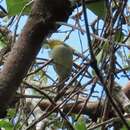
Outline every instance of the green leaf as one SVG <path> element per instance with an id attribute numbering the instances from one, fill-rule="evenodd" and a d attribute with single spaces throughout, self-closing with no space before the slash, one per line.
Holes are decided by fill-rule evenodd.
<path id="1" fill-rule="evenodd" d="M 116 32 L 115 37 L 115 41 L 118 42 L 122 41 L 124 37 L 124 35 L 121 30 L 120 30 Z"/>
<path id="2" fill-rule="evenodd" d="M 24 7 L 30 0 L 6 0 L 8 13 L 11 17 L 12 16 L 20 14 L 21 11 Z M 26 7 L 24 11 L 23 10 L 22 14 L 28 14 L 30 10 L 30 6 Z"/>
<path id="3" fill-rule="evenodd" d="M 4 120 L 0 120 L 0 128 L 4 128 L 6 130 L 13 130 L 14 126 L 8 121 Z"/>
<path id="4" fill-rule="evenodd" d="M 77 123 L 76 121 L 75 127 L 74 125 L 75 130 L 87 130 L 85 121 L 82 119 L 80 119 Z"/>
<path id="5" fill-rule="evenodd" d="M 106 9 L 105 5 L 105 1 L 103 0 L 98 0 L 93 2 L 92 2 L 89 4 L 87 4 L 87 8 L 91 10 L 93 13 L 101 18 L 104 18 L 105 16 L 105 9 Z"/>
<path id="6" fill-rule="evenodd" d="M 7 47 L 6 46 L 6 44 L 2 41 L 0 39 L 0 49 Z"/>
<path id="7" fill-rule="evenodd" d="M 15 116 L 16 112 L 16 109 L 14 108 L 10 108 L 9 110 L 8 108 L 7 116 L 11 118 Z"/>
<path id="8" fill-rule="evenodd" d="M 103 57 L 103 48 L 98 54 L 96 57 L 97 63 L 98 65 L 100 63 Z"/>
<path id="9" fill-rule="evenodd" d="M 122 126 L 121 130 L 128 130 L 125 126 L 124 124 L 123 127 Z M 129 127 L 130 125 L 130 120 L 126 122 L 128 123 Z"/>
<path id="10" fill-rule="evenodd" d="M 0 33 L 0 49 L 7 47 L 8 42 L 7 38 Z"/>
<path id="11" fill-rule="evenodd" d="M 128 54 L 128 59 L 130 59 L 130 54 Z"/>

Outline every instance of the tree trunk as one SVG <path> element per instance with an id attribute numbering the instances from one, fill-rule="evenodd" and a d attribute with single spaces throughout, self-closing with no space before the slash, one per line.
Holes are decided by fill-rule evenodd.
<path id="1" fill-rule="evenodd" d="M 50 34 L 55 31 L 58 27 L 55 24 L 56 21 L 66 21 L 71 13 L 72 9 L 69 1 L 67 0 L 35 0 L 34 4 L 33 5 L 31 13 L 26 24 L 23 29 L 23 30 L 11 51 L 5 63 L 1 73 L 0 74 L 0 113 L 1 117 L 2 117 L 6 107 L 7 107 L 14 96 L 22 80 L 26 74 L 32 62 L 35 58 L 39 51 L 42 45 L 42 41 Z"/>

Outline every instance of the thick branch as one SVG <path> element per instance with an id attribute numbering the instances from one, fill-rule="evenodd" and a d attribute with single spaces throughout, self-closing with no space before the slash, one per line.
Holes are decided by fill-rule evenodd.
<path id="1" fill-rule="evenodd" d="M 80 113 L 87 115 L 89 115 L 91 119 L 92 119 L 96 121 L 97 117 L 100 117 L 102 112 L 102 108 L 103 108 L 102 106 L 103 104 L 99 106 L 99 102 L 97 102 L 93 101 L 93 102 L 86 103 L 88 104 L 85 106 L 84 105 L 84 102 L 76 103 L 77 104 L 73 103 L 72 103 L 64 105 L 63 109 L 64 113 L 68 113 L 73 114 L 71 113 L 77 114 L 79 113 L 81 109 L 82 109 L 82 112 Z M 44 101 L 46 100 L 42 101 L 39 105 L 40 108 L 42 108 L 40 109 L 44 111 L 45 110 L 49 107 L 48 111 L 50 111 L 56 106 L 50 105 L 52 104 L 48 101 Z M 57 106 L 58 105 L 62 102 L 57 102 Z M 84 108 L 83 110 L 82 107 L 84 106 Z"/>
<path id="2" fill-rule="evenodd" d="M 70 7 L 70 3 L 66 0 L 65 1 L 59 0 L 36 0 L 32 8 L 31 15 L 30 15 L 26 24 L 22 32 L 9 55 L 1 73 L 0 74 L 0 112 L 2 115 L 3 108 L 9 104 L 15 94 L 16 91 L 21 82 L 28 70 L 32 62 L 35 58 L 41 47 L 43 39 L 45 39 L 47 35 L 56 30 L 55 22 L 58 21 L 66 21 L 72 11 Z"/>
<path id="3" fill-rule="evenodd" d="M 88 102 L 86 106 L 85 107 L 84 105 L 84 101 L 79 103 L 77 102 L 76 104 L 74 103 L 64 105 L 63 110 L 66 113 L 71 113 L 78 114 L 82 108 L 84 106 L 84 108 L 81 113 L 89 116 L 91 119 L 96 120 L 97 118 L 102 116 L 102 114 L 101 116 L 103 108 L 104 106 L 102 105 L 104 105 L 103 100 L 101 104 L 100 102 L 100 106 L 98 101 Z M 56 106 L 54 106 L 48 101 L 44 101 L 46 100 L 42 101 L 39 105 L 40 108 L 42 108 L 40 109 L 44 111 L 45 110 L 49 107 L 48 111 L 49 109 L 50 111 Z M 126 86 L 125 85 L 122 89 L 129 99 L 130 99 L 130 81 L 129 81 Z M 116 114 L 112 113 L 112 112 L 111 110 L 111 114 L 108 116 L 111 117 Z M 62 102 L 57 102 L 57 106 L 58 105 Z"/>

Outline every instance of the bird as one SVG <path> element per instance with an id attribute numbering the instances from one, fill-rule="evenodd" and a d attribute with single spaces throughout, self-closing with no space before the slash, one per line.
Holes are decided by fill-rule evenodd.
<path id="1" fill-rule="evenodd" d="M 48 40 L 48 44 L 51 49 L 51 57 L 53 60 L 53 67 L 58 76 L 58 78 L 59 82 L 66 81 L 69 77 L 71 73 L 72 69 L 73 61 L 73 55 L 74 51 L 72 47 L 69 46 L 62 41 L 58 40 Z"/>

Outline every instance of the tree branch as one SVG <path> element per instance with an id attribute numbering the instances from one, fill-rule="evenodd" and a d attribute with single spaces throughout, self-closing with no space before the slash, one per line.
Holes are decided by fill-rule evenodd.
<path id="1" fill-rule="evenodd" d="M 1 73 L 0 74 L 0 114 L 2 117 L 4 112 L 5 114 L 5 109 L 10 102 L 13 98 L 22 80 L 26 74 L 33 60 L 34 60 L 42 45 L 42 41 L 50 34 L 55 31 L 58 27 L 55 24 L 56 21 L 66 21 L 71 13 L 72 11 L 70 4 L 68 0 L 63 1 L 59 0 L 36 0 L 33 5 L 31 13 L 26 24 L 23 29 L 23 30 L 11 51 L 9 55 Z"/>
<path id="2" fill-rule="evenodd" d="M 88 102 L 86 106 L 85 107 L 84 105 L 84 101 L 81 101 L 79 102 L 67 104 L 66 103 L 63 107 L 63 111 L 66 113 L 71 113 L 78 114 L 82 108 L 84 106 L 84 108 L 81 113 L 85 115 L 87 115 L 94 121 L 96 121 L 97 118 L 103 116 L 101 115 L 103 111 L 102 111 L 103 109 L 104 101 L 101 102 L 99 106 L 99 102 L 97 101 Z M 40 108 L 42 108 L 40 109 L 44 111 L 45 110 L 49 107 L 48 111 L 51 111 L 55 106 L 51 104 L 52 103 L 47 100 L 42 101 L 39 105 Z M 126 86 L 125 85 L 122 89 L 125 94 L 126 94 L 129 99 L 130 99 L 130 81 L 129 81 Z M 115 115 L 113 111 L 111 111 L 109 115 L 109 118 L 114 116 Z M 59 103 L 60 104 L 61 104 L 60 100 L 58 103 L 57 101 L 57 107 Z M 55 112 L 57 112 L 56 110 Z"/>

